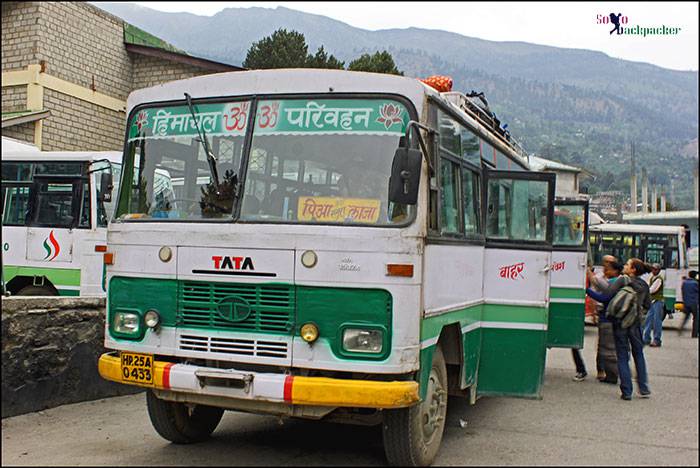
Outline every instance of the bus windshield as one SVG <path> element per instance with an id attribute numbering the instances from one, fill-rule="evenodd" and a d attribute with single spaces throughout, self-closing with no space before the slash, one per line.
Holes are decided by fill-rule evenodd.
<path id="1" fill-rule="evenodd" d="M 121 188 L 117 217 L 126 220 L 130 219 L 195 221 L 209 219 L 232 220 L 235 213 L 235 192 L 240 189 L 240 221 L 260 222 L 372 225 L 376 226 L 406 224 L 413 217 L 413 208 L 387 202 L 388 185 L 394 153 L 410 119 L 408 109 L 400 102 L 390 99 L 295 99 L 258 101 L 253 130 L 248 130 L 251 101 L 193 104 L 195 115 L 215 158 L 219 181 L 218 191 L 213 181 L 203 146 L 199 141 L 191 110 L 185 105 L 141 109 L 132 117 L 124 164 L 124 182 Z"/>
<path id="2" fill-rule="evenodd" d="M 600 265 L 603 257 L 607 253 L 615 256 L 624 262 L 630 258 L 635 257 L 649 263 L 658 263 L 664 268 L 677 268 L 686 266 L 680 264 L 681 258 L 681 250 L 684 246 L 679 234 L 632 232 L 595 231 L 590 233 L 589 237 L 594 263 Z"/>
<path id="3" fill-rule="evenodd" d="M 28 226 L 74 228 L 90 228 L 90 202 L 88 181 L 83 177 L 87 170 L 87 162 L 9 162 L 2 163 L 2 186 L 3 226 Z"/>

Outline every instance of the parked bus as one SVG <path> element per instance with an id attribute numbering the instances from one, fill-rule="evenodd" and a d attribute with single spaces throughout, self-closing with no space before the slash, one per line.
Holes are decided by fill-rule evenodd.
<path id="1" fill-rule="evenodd" d="M 416 79 L 380 74 L 327 70 L 259 70 L 195 77 L 133 92 L 128 99 L 123 172 L 115 216 L 108 229 L 106 348 L 113 350 L 101 356 L 98 370 L 105 379 L 147 388 L 147 406 L 152 425 L 162 437 L 176 443 L 200 442 L 212 433 L 226 409 L 284 416 L 381 425 L 386 456 L 393 465 L 431 464 L 438 451 L 444 428 L 448 394 L 466 397 L 472 405 L 483 395 L 541 398 L 548 336 L 548 309 L 551 277 L 555 175 L 530 171 L 525 156 L 490 111 L 483 96 L 439 92 Z M 155 180 L 158 169 L 172 181 L 173 193 Z"/>
<path id="2" fill-rule="evenodd" d="M 666 309 L 673 310 L 676 302 L 681 302 L 681 278 L 687 275 L 688 271 L 687 249 L 685 239 L 685 229 L 681 226 L 604 223 L 590 226 L 589 240 L 594 265 L 599 268 L 602 262 L 602 257 L 607 254 L 614 255 L 623 262 L 630 258 L 635 257 L 651 264 L 657 263 L 661 265 L 664 282 L 664 296 Z"/>
<path id="3" fill-rule="evenodd" d="M 555 198 L 553 246 L 551 274 L 550 305 L 548 319 L 548 346 L 560 348 L 583 348 L 583 343 L 586 295 L 585 290 L 586 276 L 585 271 L 588 264 L 588 202 L 586 198 L 567 197 Z"/>
<path id="4" fill-rule="evenodd" d="M 121 152 L 43 152 L 36 149 L 18 148 L 5 150 L 3 137 L 2 170 L 2 271 L 6 290 L 14 295 L 65 296 L 100 296 L 105 294 L 103 253 L 106 249 L 106 227 L 114 209 L 110 186 L 119 176 Z"/>

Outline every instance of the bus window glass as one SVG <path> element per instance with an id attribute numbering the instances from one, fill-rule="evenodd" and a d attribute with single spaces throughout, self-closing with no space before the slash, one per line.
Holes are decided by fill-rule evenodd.
<path id="1" fill-rule="evenodd" d="M 36 224 L 42 226 L 51 226 L 68 228 L 73 226 L 74 217 L 72 205 L 74 185 L 70 183 L 39 182 L 38 184 L 38 191 L 36 195 Z"/>
<path id="2" fill-rule="evenodd" d="M 459 166 L 443 158 L 440 163 L 442 192 L 441 193 L 441 233 L 452 233 L 456 234 L 460 232 L 459 223 L 459 194 L 457 185 L 459 176 Z"/>
<path id="3" fill-rule="evenodd" d="M 25 221 L 28 209 L 29 196 L 30 190 L 29 186 L 16 186 L 12 187 L 3 187 L 3 225 L 8 226 L 21 226 L 25 225 Z"/>
<path id="4" fill-rule="evenodd" d="M 387 190 L 394 154 L 409 118 L 408 110 L 401 104 L 389 99 L 295 99 L 266 101 L 259 102 L 251 146 L 251 158 L 246 176 L 241 214 L 241 221 L 272 221 L 295 223 L 387 225 L 406 223 L 414 208 L 387 203 Z M 253 155 L 264 155 L 260 161 L 253 161 Z M 269 162 L 271 171 L 262 170 Z"/>
<path id="5" fill-rule="evenodd" d="M 554 223 L 553 244 L 559 246 L 584 246 L 584 234 L 585 232 L 584 219 L 585 214 L 583 205 L 555 205 L 554 216 Z"/>
<path id="6" fill-rule="evenodd" d="M 8 182 L 31 181 L 33 165 L 29 163 L 2 162 L 2 182 Z"/>
<path id="7" fill-rule="evenodd" d="M 481 155 L 483 160 L 487 161 L 490 165 L 495 165 L 496 162 L 495 157 L 495 150 L 487 141 L 482 139 L 481 142 Z"/>
<path id="8" fill-rule="evenodd" d="M 53 162 L 49 163 L 35 163 L 35 175 L 78 176 L 82 175 L 84 164 L 83 162 Z"/>
<path id="9" fill-rule="evenodd" d="M 480 166 L 480 157 L 479 138 L 470 130 L 464 127 L 461 127 L 460 132 L 461 138 L 462 158 L 478 167 Z"/>
<path id="10" fill-rule="evenodd" d="M 461 144 L 462 140 L 461 131 L 461 126 L 447 114 L 438 109 L 438 118 L 440 137 L 440 146 L 456 156 L 460 156 L 462 153 L 462 148 Z"/>
<path id="11" fill-rule="evenodd" d="M 463 168 L 462 173 L 462 184 L 464 216 L 464 232 L 468 234 L 476 234 L 480 233 L 480 199 L 479 176 L 474 172 Z"/>
<path id="12" fill-rule="evenodd" d="M 499 170 L 510 170 L 512 165 L 511 160 L 499 151 L 496 151 L 496 168 Z"/>
<path id="13" fill-rule="evenodd" d="M 122 187 L 116 217 L 123 219 L 146 219 L 161 218 L 191 220 L 231 218 L 233 208 L 233 196 L 238 176 L 245 132 L 248 122 L 249 102 L 228 102 L 211 104 L 193 104 L 197 125 L 188 106 L 180 105 L 142 109 L 134 113 L 128 125 L 129 132 L 123 170 L 126 180 Z M 198 136 L 197 126 L 204 132 L 216 162 L 219 186 L 215 186 L 204 146 Z"/>
<path id="14" fill-rule="evenodd" d="M 548 182 L 539 181 L 504 179 L 490 179 L 488 185 L 487 237 L 495 239 L 510 240 L 539 241 L 547 241 Z"/>

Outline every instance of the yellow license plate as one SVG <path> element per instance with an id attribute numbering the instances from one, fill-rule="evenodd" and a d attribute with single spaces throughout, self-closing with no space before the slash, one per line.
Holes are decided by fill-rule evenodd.
<path id="1" fill-rule="evenodd" d="M 153 385 L 154 364 L 153 355 L 125 352 L 120 352 L 121 366 L 122 381 L 131 382 L 142 384 Z"/>

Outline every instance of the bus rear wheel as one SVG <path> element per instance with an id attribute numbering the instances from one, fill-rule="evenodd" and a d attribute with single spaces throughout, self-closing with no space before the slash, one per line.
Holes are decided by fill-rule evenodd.
<path id="1" fill-rule="evenodd" d="M 153 426 L 160 436 L 176 444 L 186 444 L 204 441 L 208 439 L 219 423 L 223 415 L 224 409 L 209 406 L 166 401 L 156 397 L 152 390 L 147 390 L 147 404 L 149 416 Z"/>
<path id="2" fill-rule="evenodd" d="M 426 466 L 431 464 L 438 452 L 444 430 L 448 396 L 447 389 L 447 374 L 444 356 L 439 346 L 433 355 L 426 397 L 422 402 L 412 407 L 385 411 L 383 427 L 383 437 L 386 456 L 390 464 L 396 466 Z"/>
<path id="3" fill-rule="evenodd" d="M 26 286 L 19 290 L 16 295 L 19 296 L 57 296 L 56 291 L 48 287 L 42 286 L 37 286 L 29 285 L 31 286 Z"/>

